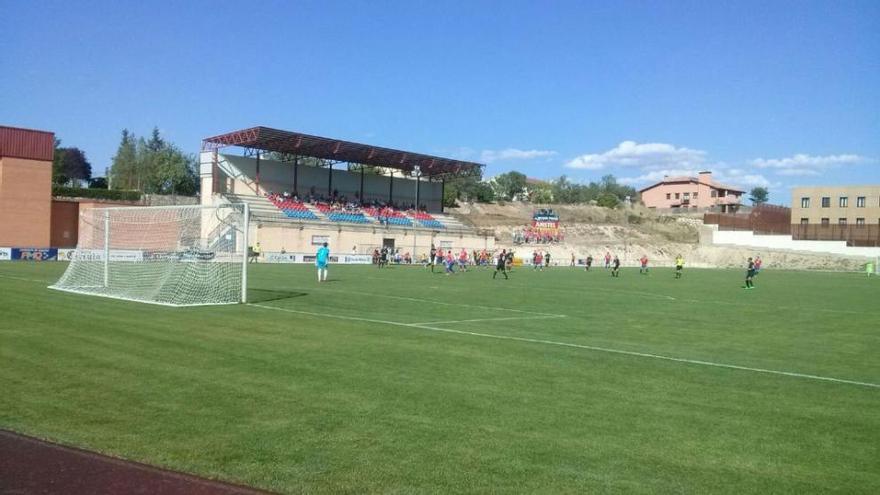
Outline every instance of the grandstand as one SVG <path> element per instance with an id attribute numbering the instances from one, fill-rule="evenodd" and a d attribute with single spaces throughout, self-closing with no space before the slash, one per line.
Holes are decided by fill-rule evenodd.
<path id="1" fill-rule="evenodd" d="M 449 248 L 494 249 L 494 235 L 480 232 L 443 212 L 442 200 L 446 179 L 480 174 L 481 164 L 262 127 L 255 127 L 204 139 L 200 159 L 202 205 L 247 203 L 254 219 L 250 239 L 259 243 L 265 253 L 311 253 L 316 243 L 327 242 L 338 252 L 365 254 L 380 246 L 397 247 L 415 257 L 428 251 L 432 244 Z M 244 150 L 241 154 L 230 153 L 230 146 Z"/>

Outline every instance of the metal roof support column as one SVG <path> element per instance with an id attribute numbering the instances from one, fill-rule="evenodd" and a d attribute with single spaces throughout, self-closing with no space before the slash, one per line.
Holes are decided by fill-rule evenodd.
<path id="1" fill-rule="evenodd" d="M 332 197 L 332 181 L 333 163 L 331 162 L 328 169 L 328 197 Z"/>
<path id="2" fill-rule="evenodd" d="M 364 193 L 364 177 L 365 173 L 363 164 L 361 164 L 360 167 L 360 202 L 363 203 L 365 202 Z"/>
<path id="3" fill-rule="evenodd" d="M 260 159 L 261 153 L 257 150 L 256 157 L 256 172 L 255 176 L 256 194 L 260 196 Z"/>
<path id="4" fill-rule="evenodd" d="M 440 208 L 440 212 L 444 214 L 444 208 L 445 186 L 445 179 L 444 177 L 441 181 L 441 189 Z"/>
<path id="5" fill-rule="evenodd" d="M 390 174 L 389 189 L 389 203 L 393 203 L 393 185 L 394 171 L 392 170 Z"/>
<path id="6" fill-rule="evenodd" d="M 294 156 L 294 168 L 293 187 L 294 195 L 298 195 L 298 156 Z"/>
<path id="7" fill-rule="evenodd" d="M 420 190 L 420 171 L 418 165 L 416 168 L 416 180 L 415 203 L 415 209 L 417 213 L 420 208 L 419 202 Z"/>

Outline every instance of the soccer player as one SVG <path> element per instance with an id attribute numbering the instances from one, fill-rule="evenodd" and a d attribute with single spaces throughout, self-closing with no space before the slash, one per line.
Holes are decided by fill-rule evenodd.
<path id="1" fill-rule="evenodd" d="M 610 266 L 611 260 L 611 256 L 610 252 L 606 252 L 605 257 L 605 269 L 608 269 Z"/>
<path id="2" fill-rule="evenodd" d="M 684 260 L 681 254 L 678 254 L 675 260 L 676 271 L 675 272 L 675 278 L 677 279 L 681 278 L 683 269 L 684 261 Z"/>
<path id="3" fill-rule="evenodd" d="M 643 254 L 643 255 L 640 259 L 640 274 L 648 275 L 648 260 L 647 256 Z"/>
<path id="4" fill-rule="evenodd" d="M 619 277 L 619 274 L 620 262 L 619 258 L 616 254 L 613 259 L 612 265 L 612 269 L 611 273 L 612 277 Z"/>
<path id="5" fill-rule="evenodd" d="M 465 272 L 467 271 L 468 257 L 468 251 L 464 248 L 460 251 L 458 262 L 460 271 Z"/>
<path id="6" fill-rule="evenodd" d="M 543 271 L 543 256 L 541 252 L 539 251 L 535 251 L 534 255 L 533 260 L 534 269 Z"/>
<path id="7" fill-rule="evenodd" d="M 550 264 L 551 253 L 548 251 L 544 257 L 544 263 L 546 268 L 549 268 Z"/>
<path id="8" fill-rule="evenodd" d="M 431 270 L 432 274 L 434 271 L 435 262 L 436 260 L 437 250 L 434 244 L 432 243 L 430 250 L 430 254 L 429 263 Z"/>
<path id="9" fill-rule="evenodd" d="M 499 272 L 500 272 L 504 275 L 505 279 L 509 279 L 506 268 L 508 255 L 505 248 L 499 255 L 497 259 L 496 268 L 495 272 L 493 272 L 493 278 L 494 280 Z"/>
<path id="10" fill-rule="evenodd" d="M 453 254 L 452 249 L 448 249 L 445 260 L 445 271 L 446 275 L 450 275 L 454 274 L 455 258 Z"/>
<path id="11" fill-rule="evenodd" d="M 586 259 L 585 271 L 589 271 L 591 267 L 593 260 L 593 259 L 592 255 L 588 255 Z"/>
<path id="12" fill-rule="evenodd" d="M 755 264 L 752 258 L 750 256 L 748 259 L 748 265 L 744 289 L 753 289 L 754 287 L 753 283 L 753 279 L 755 275 Z"/>
<path id="13" fill-rule="evenodd" d="M 572 252 L 571 255 L 571 267 L 575 267 L 576 265 L 576 257 L 574 252 Z"/>
<path id="14" fill-rule="evenodd" d="M 763 263 L 761 258 L 758 254 L 755 258 L 754 262 L 755 266 L 754 268 L 755 270 L 755 274 L 753 275 L 757 276 L 760 272 Z"/>
<path id="15" fill-rule="evenodd" d="M 328 265 L 330 252 L 328 247 L 328 243 L 324 242 L 322 246 L 317 250 L 316 257 L 316 264 L 318 277 L 318 281 L 322 282 L 327 280 L 327 267 Z"/>

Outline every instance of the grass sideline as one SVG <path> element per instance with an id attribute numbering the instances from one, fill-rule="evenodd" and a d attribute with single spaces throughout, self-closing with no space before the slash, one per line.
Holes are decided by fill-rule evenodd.
<path id="1" fill-rule="evenodd" d="M 880 384 L 879 282 L 857 274 L 764 271 L 757 279 L 755 291 L 741 290 L 743 271 L 687 270 L 682 280 L 673 280 L 671 269 L 656 269 L 648 277 L 628 268 L 615 280 L 604 271 L 516 269 L 509 281 L 492 280 L 488 269 L 448 277 L 416 268 L 331 267 L 331 283 L 316 284 L 311 266 L 253 265 L 250 295 L 257 305 L 173 309 L 47 290 L 65 268 L 65 263 L 0 263 L 0 427 L 134 460 L 281 492 L 393 492 L 814 493 L 877 493 L 880 489 L 880 388 L 643 357 L 647 354 Z"/>

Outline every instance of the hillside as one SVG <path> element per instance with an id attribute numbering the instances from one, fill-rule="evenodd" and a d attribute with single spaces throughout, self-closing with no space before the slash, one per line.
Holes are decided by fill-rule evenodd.
<path id="1" fill-rule="evenodd" d="M 767 268 L 842 270 L 859 270 L 865 259 L 839 256 L 764 249 L 757 250 L 739 247 L 716 246 L 711 244 L 711 228 L 703 225 L 701 215 L 658 215 L 654 211 L 638 206 L 614 209 L 585 205 L 535 205 L 517 202 L 509 202 L 504 204 L 465 204 L 446 210 L 467 225 L 494 232 L 498 246 L 514 250 L 519 256 L 526 256 L 536 248 L 549 252 L 555 264 L 569 264 L 572 254 L 577 258 L 585 258 L 588 254 L 599 260 L 607 252 L 618 255 L 624 265 L 634 266 L 642 255 L 646 254 L 654 266 L 670 265 L 677 254 L 684 256 L 689 267 L 743 267 L 749 256 L 761 255 Z M 533 211 L 542 208 L 551 208 L 558 214 L 565 233 L 565 241 L 558 244 L 513 244 L 513 234 L 530 224 Z"/>

